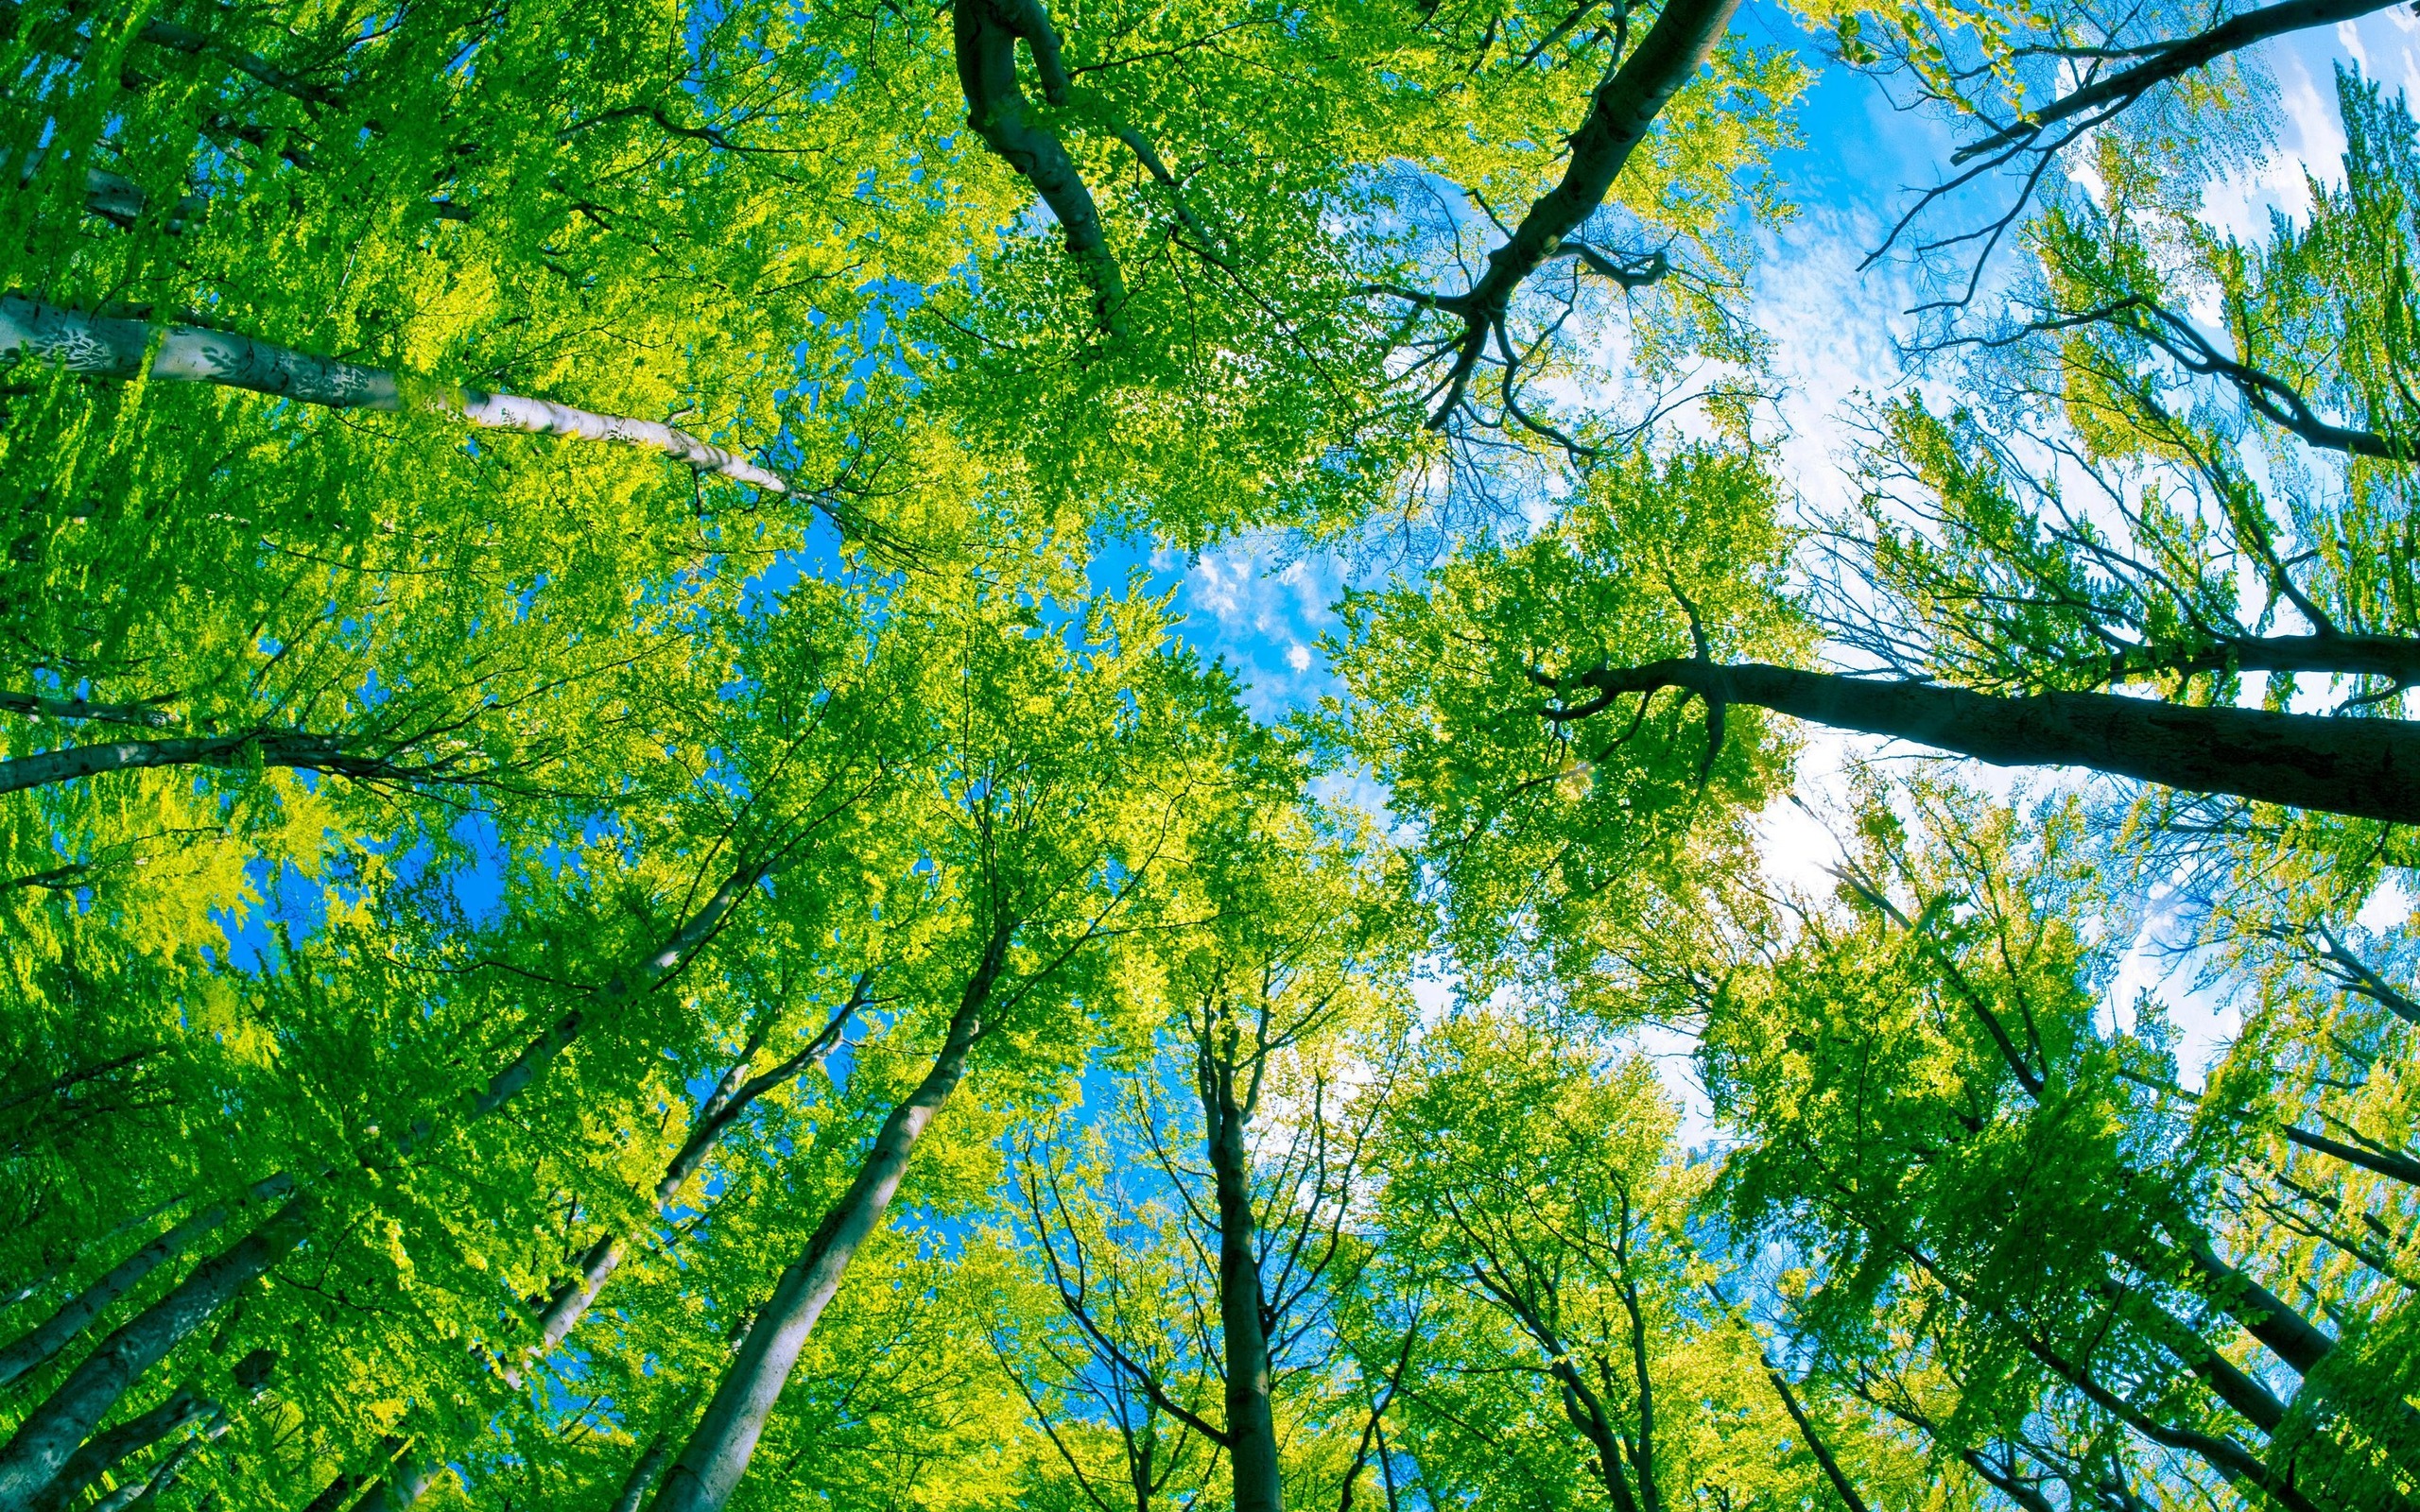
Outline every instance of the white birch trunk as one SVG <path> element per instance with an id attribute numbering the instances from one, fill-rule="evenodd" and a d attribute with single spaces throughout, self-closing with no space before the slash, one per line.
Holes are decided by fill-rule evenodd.
<path id="1" fill-rule="evenodd" d="M 130 380 L 147 372 L 151 379 L 237 387 L 326 407 L 401 412 L 408 403 L 396 374 L 216 330 L 175 323 L 156 328 L 146 321 L 86 315 L 12 294 L 0 297 L 0 355 L 55 362 L 77 373 Z M 629 417 L 599 414 L 539 399 L 460 387 L 425 395 L 427 404 L 476 427 L 622 443 L 666 453 L 696 470 L 785 494 L 789 487 L 782 476 L 676 427 Z"/>

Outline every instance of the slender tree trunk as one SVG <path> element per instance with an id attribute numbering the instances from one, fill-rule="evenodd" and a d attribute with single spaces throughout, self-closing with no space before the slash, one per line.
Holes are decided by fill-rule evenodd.
<path id="1" fill-rule="evenodd" d="M 1723 664 L 1677 659 L 1632 668 L 1590 670 L 1571 680 L 1599 694 L 1583 706 L 1547 710 L 1547 718 L 1565 721 L 1599 712 L 1619 696 L 1676 686 L 1697 694 L 1718 712 L 1709 720 L 1719 740 L 1720 707 L 1731 702 L 1759 706 L 1809 722 L 1910 741 L 2002 765 L 2070 765 L 2132 777 L 2184 791 L 2231 794 L 2257 800 L 2402 823 L 2420 823 L 2420 723 L 2396 719 L 2305 715 L 2247 709 L 2187 706 L 2112 695 L 2055 694 L 2001 697 L 1924 683 L 1808 672 L 1758 663 Z"/>
<path id="2" fill-rule="evenodd" d="M 2104 1280 L 2104 1291 L 2115 1302 L 2132 1301 L 2141 1309 L 2152 1339 L 2204 1382 L 2216 1395 L 2265 1435 L 2273 1435 L 2285 1418 L 2287 1407 L 2273 1393 L 2217 1351 L 2200 1332 L 2155 1301 L 2115 1280 Z"/>
<path id="3" fill-rule="evenodd" d="M 409 1451 L 400 1457 L 354 1507 L 354 1512 L 404 1512 L 420 1502 L 445 1468 L 440 1459 L 417 1451 Z"/>
<path id="4" fill-rule="evenodd" d="M 86 1512 L 130 1512 L 156 1504 L 162 1493 L 175 1484 L 193 1456 L 199 1452 L 205 1438 L 197 1436 L 181 1443 L 168 1452 L 148 1475 L 128 1482 L 95 1502 Z"/>
<path id="5" fill-rule="evenodd" d="M 0 1350 L 0 1386 L 12 1383 L 55 1356 L 117 1299 L 142 1282 L 159 1265 L 178 1256 L 207 1232 L 228 1221 L 231 1206 L 220 1202 L 188 1217 L 140 1248 L 58 1309 L 51 1316 Z M 247 1203 L 266 1202 L 292 1192 L 293 1177 L 281 1173 L 254 1185 L 244 1197 Z"/>
<path id="6" fill-rule="evenodd" d="M 1564 242 L 1596 213 L 1662 111 L 1694 77 L 1728 28 L 1740 0 L 1667 0 L 1642 42 L 1592 91 L 1588 113 L 1570 137 L 1564 179 L 1531 205 L 1504 245 L 1490 253 L 1484 274 L 1461 295 L 1425 298 L 1424 304 L 1461 316 L 1466 327 L 1443 402 L 1431 417 L 1431 427 L 1442 426 L 1459 404 L 1472 372 L 1524 280 L 1564 250 Z"/>
<path id="7" fill-rule="evenodd" d="M 1236 1065 L 1204 1042 L 1201 1091 L 1209 1125 L 1207 1153 L 1213 1170 L 1219 1228 L 1219 1307 L 1225 1355 L 1225 1409 L 1236 1512 L 1282 1512 L 1282 1490 L 1271 1405 L 1271 1367 L 1264 1314 L 1246 1131 L 1248 1114 L 1236 1099 Z"/>
<path id="8" fill-rule="evenodd" d="M 591 412 L 545 401 L 463 387 L 407 397 L 398 375 L 207 328 L 175 324 L 160 327 L 157 352 L 150 350 L 155 327 L 142 321 L 88 316 L 13 295 L 0 296 L 0 356 L 18 352 L 95 377 L 130 379 L 147 372 L 153 380 L 202 383 L 252 390 L 325 407 L 402 411 L 413 397 L 475 426 L 631 444 L 668 454 L 700 472 L 719 474 L 778 494 L 789 490 L 783 477 L 683 430 L 655 422 Z"/>
<path id="9" fill-rule="evenodd" d="M 1630 1277 L 1626 1238 L 1620 1246 L 1624 1272 L 1619 1282 L 1619 1295 L 1632 1326 L 1631 1360 L 1634 1383 L 1638 1434 L 1631 1448 L 1645 1512 L 1665 1512 L 1655 1463 L 1654 1406 L 1650 1369 L 1650 1344 L 1635 1284 Z M 1624 1222 L 1628 1223 L 1628 1200 L 1625 1194 Z"/>
<path id="10" fill-rule="evenodd" d="M 215 1410 L 215 1404 L 199 1397 L 191 1385 L 180 1386 L 164 1403 L 94 1437 L 70 1456 L 45 1490 L 24 1504 L 26 1512 L 55 1512 L 94 1481 L 130 1458 Z"/>
<path id="11" fill-rule="evenodd" d="M 295 1194 L 245 1238 L 199 1264 L 179 1286 L 111 1334 L 18 1428 L 0 1452 L 0 1507 L 21 1507 L 37 1498 L 116 1403 L 154 1364 L 302 1241 L 319 1215 L 320 1197 L 307 1190 Z"/>
<path id="12" fill-rule="evenodd" d="M 971 126 L 989 146 L 1032 185 L 1058 220 L 1071 259 L 1095 294 L 1095 323 L 1104 334 L 1121 334 L 1126 295 L 1119 265 L 1108 246 L 1094 198 L 1059 137 L 1037 120 L 1017 78 L 1016 43 L 1023 37 L 1031 52 L 1048 102 L 1057 107 L 1068 103 L 1068 79 L 1059 60 L 1056 35 L 1040 0 L 960 0 L 953 9 L 955 60 Z"/>
<path id="13" fill-rule="evenodd" d="M 864 1004 L 872 977 L 861 975 L 848 1001 L 806 1046 L 756 1077 L 747 1075 L 758 1046 L 753 1042 L 700 1105 L 682 1146 L 672 1157 L 653 1191 L 651 1208 L 659 1215 L 672 1202 L 739 1117 L 760 1097 L 823 1061 L 839 1042 L 848 1022 Z M 538 1316 L 539 1339 L 523 1356 L 524 1361 L 549 1353 L 585 1314 L 627 1251 L 627 1237 L 612 1233 L 598 1238 L 581 1257 L 573 1276 L 557 1288 Z M 505 1372 L 509 1383 L 519 1385 L 518 1368 Z"/>
<path id="14" fill-rule="evenodd" d="M 982 1030 L 981 1015 L 1006 956 L 1009 931 L 996 932 L 966 988 L 934 1063 L 912 1092 L 891 1110 L 846 1192 L 821 1220 L 801 1259 L 782 1273 L 771 1297 L 757 1314 L 700 1421 L 651 1503 L 654 1512 L 718 1512 L 735 1489 L 798 1354 L 862 1245 L 878 1226 L 904 1176 L 908 1156 L 964 1074 L 967 1057 Z"/>
<path id="15" fill-rule="evenodd" d="M 662 1472 L 669 1456 L 669 1428 L 660 1428 L 641 1452 L 612 1504 L 609 1512 L 638 1512 L 645 1497 Z"/>
<path id="16" fill-rule="evenodd" d="M 307 1186 L 244 1239 L 200 1264 L 179 1287 L 112 1333 L 44 1402 L 25 1418 L 0 1452 L 0 1508 L 15 1507 L 41 1491 L 145 1372 L 306 1237 L 322 1206 L 319 1194 Z M 624 967 L 592 994 L 592 1004 L 575 1007 L 530 1043 L 482 1089 L 460 1097 L 456 1108 L 461 1123 L 482 1118 L 518 1094 L 578 1036 L 596 1003 L 617 1002 L 650 988 L 708 939 L 740 897 L 767 874 L 769 863 L 752 862 L 742 865 L 667 942 Z M 406 1156 L 435 1133 L 434 1120 L 421 1120 L 397 1141 L 398 1154 Z"/>
<path id="17" fill-rule="evenodd" d="M 0 794 L 117 771 L 188 765 L 240 767 L 257 759 L 262 765 L 371 779 L 424 780 L 446 777 L 442 769 L 415 767 L 360 748 L 339 736 L 276 730 L 105 742 L 64 747 L 0 761 Z"/>
<path id="18" fill-rule="evenodd" d="M 1802 1441 L 1806 1443 L 1848 1512 L 1870 1512 L 1855 1486 L 1847 1477 L 1801 1404 L 1784 1374 L 1768 1361 L 1766 1365 L 1766 1374 L 1797 1429 Z"/>
<path id="19" fill-rule="evenodd" d="M 2420 1186 L 2420 1161 L 2394 1152 L 2372 1150 L 2345 1143 L 2289 1124 L 2280 1130 L 2284 1138 L 2295 1144 L 2411 1185 Z"/>

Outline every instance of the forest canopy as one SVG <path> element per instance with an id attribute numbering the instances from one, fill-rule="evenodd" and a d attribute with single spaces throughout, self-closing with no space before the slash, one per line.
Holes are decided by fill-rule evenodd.
<path id="1" fill-rule="evenodd" d="M 2420 1500 L 2420 22 L 2381 0 L 0 0 L 0 1512 L 2411 1512 Z"/>

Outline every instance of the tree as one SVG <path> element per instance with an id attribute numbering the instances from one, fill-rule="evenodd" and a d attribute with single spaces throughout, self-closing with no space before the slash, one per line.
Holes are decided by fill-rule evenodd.
<path id="1" fill-rule="evenodd" d="M 1802 1505 L 1819 1501 L 1814 1456 L 1831 1455 L 1821 1432 L 1771 1388 L 1754 1337 L 1728 1307 L 1710 1307 L 1701 1280 L 1710 1270 L 1689 1232 L 1713 1167 L 1685 1163 L 1673 1144 L 1677 1118 L 1644 1059 L 1605 1064 L 1580 1034 L 1484 1011 L 1443 1026 L 1424 1042 L 1421 1077 L 1386 1119 L 1380 1215 L 1388 1288 L 1430 1299 L 1420 1325 L 1419 1364 L 1397 1392 L 1398 1445 L 1418 1463 L 1429 1495 L 1507 1505 L 1610 1505 L 1620 1512 L 1685 1505 Z"/>
<path id="2" fill-rule="evenodd" d="M 721 1507 L 736 1486 L 804 1342 L 902 1186 L 909 1158 L 970 1070 L 978 1047 L 1018 1061 L 1082 1052 L 1063 1036 L 1101 1011 L 1087 989 L 1091 957 L 1112 934 L 1131 927 L 1159 871 L 1187 841 L 1186 812 L 1229 786 L 1233 746 L 1266 738 L 1239 728 L 1227 686 L 1162 650 L 1158 606 L 1141 598 L 1096 610 L 1075 645 L 1019 609 L 980 596 L 940 626 L 965 656 L 929 667 L 923 703 L 930 713 L 924 868 L 955 902 L 952 934 L 930 949 L 934 979 L 921 998 L 940 1046 L 892 1107 L 848 1183 L 760 1308 L 686 1446 L 667 1469 L 652 1505 L 666 1510 Z"/>
<path id="3" fill-rule="evenodd" d="M 1143 948 L 1132 969 L 1166 1026 L 1124 1076 L 1106 1127 L 1085 1128 L 1076 1148 L 1028 1141 L 1015 1166 L 1016 1239 L 1065 1318 L 1028 1325 L 998 1345 L 1003 1364 L 1086 1500 L 1106 1510 L 1112 1489 L 1142 1512 L 1160 1495 L 1206 1494 L 1210 1469 L 1223 1453 L 1234 1504 L 1268 1512 L 1325 1490 L 1339 1385 L 1320 1356 L 1336 1327 L 1333 1296 L 1349 1282 L 1355 1249 L 1344 1231 L 1406 1004 L 1392 949 L 1406 935 L 1407 917 L 1386 857 L 1368 838 L 1299 800 L 1250 806 L 1203 827 L 1201 855 L 1178 905 L 1199 922 L 1166 945 Z M 1113 1437 L 1114 1473 L 1076 1448 Z"/>
<path id="4" fill-rule="evenodd" d="M 2006 1454 L 2086 1478 L 2211 1474 L 2288 1505 L 2351 1506 L 2397 1498 L 2417 1440 L 2404 1413 L 2353 1383 L 2365 1366 L 2218 1241 L 2229 1144 L 2173 1121 L 2175 1105 L 2147 1091 L 2165 1073 L 2155 1005 L 2138 1005 L 2136 1035 L 2102 1030 L 2092 988 L 2108 944 L 2083 932 L 2084 869 L 2071 814 L 2050 811 L 2036 830 L 1954 789 L 1912 790 L 1913 833 L 1876 807 L 1841 871 L 1844 914 L 1808 913 L 1794 949 L 1727 982 L 1709 1013 L 1705 1057 L 1719 1109 L 1753 1134 L 1723 1172 L 1735 1221 L 1788 1233 L 1806 1266 L 1798 1317 L 1857 1390 L 1983 1472 L 2020 1481 Z"/>

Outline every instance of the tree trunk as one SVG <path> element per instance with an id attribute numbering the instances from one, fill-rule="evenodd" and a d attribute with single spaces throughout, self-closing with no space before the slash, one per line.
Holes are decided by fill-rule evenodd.
<path id="1" fill-rule="evenodd" d="M 2420 1161 L 2394 1152 L 2372 1150 L 2341 1143 L 2324 1135 L 2287 1124 L 2280 1131 L 2285 1139 L 2295 1144 L 2408 1184 L 2420 1186 Z"/>
<path id="2" fill-rule="evenodd" d="M 660 1214 L 681 1192 L 738 1117 L 761 1095 L 785 1084 L 828 1057 L 856 1011 L 863 1005 L 871 978 L 861 976 L 849 1000 L 809 1044 L 758 1076 L 746 1075 L 757 1046 L 754 1041 L 700 1107 L 684 1142 L 669 1161 L 653 1193 L 652 1211 Z M 624 1235 L 600 1236 L 581 1257 L 573 1277 L 558 1287 L 538 1317 L 539 1340 L 521 1357 L 525 1361 L 548 1354 L 584 1315 L 628 1250 Z M 518 1367 L 505 1372 L 509 1383 L 519 1385 Z"/>
<path id="3" fill-rule="evenodd" d="M 201 327 L 172 324 L 164 327 L 147 370 L 153 380 L 203 383 L 257 391 L 316 405 L 399 412 L 408 407 L 403 385 L 395 374 Z M 666 453 L 701 472 L 717 474 L 776 493 L 789 491 L 783 477 L 683 430 L 655 422 L 581 410 L 542 400 L 456 387 L 415 397 L 475 426 L 624 443 Z M 14 295 L 0 296 L 0 356 L 14 352 L 60 363 L 72 371 L 102 378 L 130 379 L 144 374 L 154 328 L 144 321 L 87 316 Z"/>
<path id="4" fill-rule="evenodd" d="M 2206 1240 L 2197 1238 L 2181 1246 L 2196 1271 L 2205 1280 L 2214 1295 L 2211 1299 L 2299 1375 L 2308 1376 L 2334 1348 L 2334 1342 L 2252 1277 L 2221 1260 Z"/>
<path id="5" fill-rule="evenodd" d="M 1016 76 L 1016 42 L 1026 39 L 1049 104 L 1066 105 L 1069 82 L 1059 60 L 1056 35 L 1040 0 L 962 0 L 953 8 L 955 59 L 970 125 L 992 149 L 1032 185 L 1058 220 L 1071 259 L 1094 292 L 1096 325 L 1106 335 L 1121 334 L 1126 295 L 1119 265 L 1107 244 L 1095 201 L 1059 137 L 1035 119 Z"/>
<path id="6" fill-rule="evenodd" d="M 1547 261 L 1564 251 L 1564 242 L 1596 213 L 1662 111 L 1697 73 L 1727 29 L 1740 0 L 1668 0 L 1640 43 L 1591 94 L 1589 112 L 1568 139 L 1567 165 L 1561 182 L 1532 204 L 1504 244 L 1490 254 L 1484 274 L 1462 295 L 1424 298 L 1423 304 L 1459 315 L 1466 325 L 1443 400 L 1430 418 L 1431 428 L 1441 428 L 1459 405 L 1471 375 L 1522 283 Z"/>
<path id="7" fill-rule="evenodd" d="M 0 794 L 116 771 L 187 765 L 242 767 L 256 759 L 264 766 L 309 770 L 348 777 L 408 781 L 447 780 L 442 767 L 416 767 L 361 749 L 340 736 L 278 730 L 107 742 L 63 747 L 0 761 Z"/>
<path id="8" fill-rule="evenodd" d="M 1806 1444 L 1848 1512 L 1870 1512 L 1858 1491 L 1846 1475 L 1815 1428 L 1785 1376 L 1768 1361 L 1766 1365 L 1766 1374 L 1796 1427 L 1803 1442 Z"/>
<path id="9" fill-rule="evenodd" d="M 1708 701 L 1713 737 L 1719 739 L 1721 707 L 1729 702 L 1759 706 L 1809 722 L 1910 741 L 2001 765 L 2069 765 L 2131 777 L 2185 791 L 2230 794 L 2261 801 L 2401 823 L 2420 823 L 2420 723 L 2386 718 L 2313 716 L 2247 709 L 2186 706 L 2112 695 L 2049 694 L 2006 698 L 1932 684 L 1808 672 L 1758 663 L 1722 664 L 1676 658 L 1634 668 L 1595 669 L 1571 680 L 1599 695 L 1580 707 L 1546 710 L 1548 719 L 1566 721 L 1598 713 L 1621 696 L 1678 686 Z"/>
<path id="10" fill-rule="evenodd" d="M 1236 1512 L 1282 1512 L 1282 1490 L 1270 1398 L 1271 1371 L 1260 1273 L 1255 1249 L 1255 1218 L 1245 1134 L 1248 1116 L 1235 1096 L 1236 1066 L 1205 1042 L 1201 1089 L 1208 1125 L 1207 1154 L 1213 1171 L 1219 1228 L 1219 1308 L 1225 1356 L 1225 1408 Z"/>
<path id="11" fill-rule="evenodd" d="M 140 1283 L 159 1265 L 178 1256 L 207 1232 L 227 1221 L 231 1207 L 221 1202 L 192 1215 L 141 1247 L 34 1328 L 0 1351 L 0 1385 L 7 1385 L 51 1359 L 116 1300 Z M 281 1173 L 254 1185 L 243 1199 L 251 1204 L 288 1194 L 294 1184 L 291 1177 Z"/>
<path id="12" fill-rule="evenodd" d="M 188 1438 L 173 1449 L 148 1475 L 122 1485 L 95 1502 L 85 1512 L 135 1512 L 139 1509 L 156 1504 L 162 1493 L 174 1485 L 190 1460 L 200 1449 L 203 1438 Z"/>
<path id="13" fill-rule="evenodd" d="M 99 1433 L 69 1457 L 45 1490 L 23 1504 L 26 1512 L 55 1512 L 84 1488 L 127 1459 L 213 1411 L 216 1405 L 200 1398 L 191 1385 L 180 1386 L 165 1401 L 114 1428 Z"/>
<path id="14" fill-rule="evenodd" d="M 653 1512 L 718 1512 L 735 1488 L 801 1349 L 863 1242 L 875 1230 L 900 1184 L 909 1155 L 963 1075 L 968 1054 L 982 1031 L 981 1014 L 1005 959 L 1010 932 L 997 932 L 967 986 L 935 1062 L 913 1091 L 891 1110 L 846 1192 L 822 1219 L 801 1258 L 781 1275 L 772 1295 L 755 1318 L 700 1419 L 651 1504 Z"/>
<path id="15" fill-rule="evenodd" d="M 612 1504 L 609 1512 L 638 1512 L 646 1494 L 661 1473 L 669 1455 L 667 1444 L 669 1429 L 659 1429 L 640 1454 Z"/>
<path id="16" fill-rule="evenodd" d="M 354 1507 L 354 1512 L 404 1512 L 419 1503 L 445 1467 L 441 1461 L 420 1452 L 407 1452 L 391 1466 L 386 1474 Z"/>
<path id="17" fill-rule="evenodd" d="M 303 1240 L 317 1217 L 321 1201 L 315 1192 L 299 1192 L 249 1235 L 203 1263 L 176 1288 L 112 1333 L 50 1397 L 26 1418 L 0 1452 L 0 1506 L 23 1507 L 39 1496 L 104 1418 L 153 1365 Z"/>

